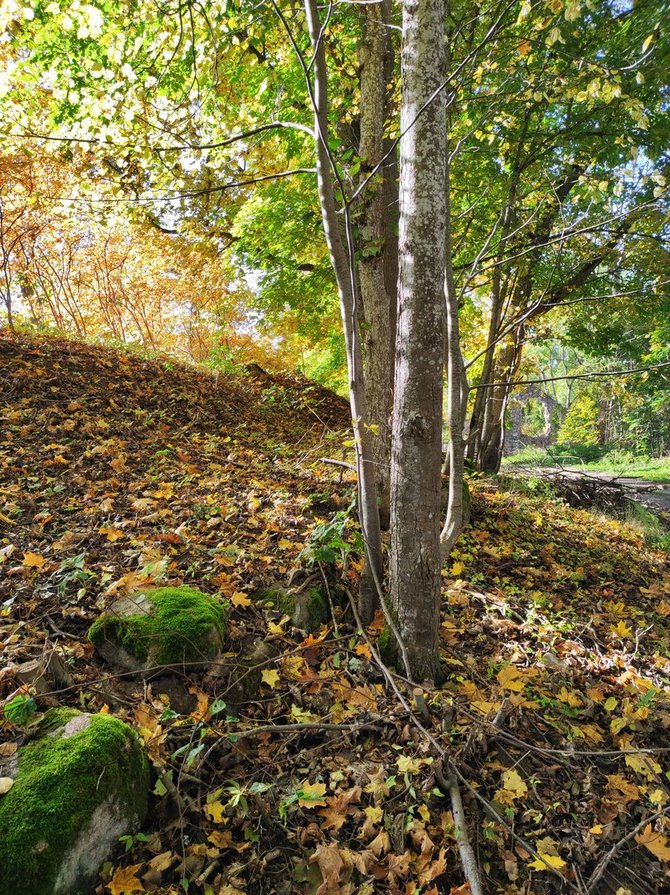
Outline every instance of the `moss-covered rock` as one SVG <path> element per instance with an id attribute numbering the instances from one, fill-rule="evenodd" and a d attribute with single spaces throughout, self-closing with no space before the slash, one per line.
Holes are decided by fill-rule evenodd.
<path id="1" fill-rule="evenodd" d="M 83 714 L 71 709 L 52 709 L 46 713 L 37 737 L 22 747 L 2 768 L 2 774 L 14 778 L 14 785 L 0 800 L 0 895 L 82 895 L 91 891 L 100 866 L 122 835 L 137 829 L 146 815 L 150 782 L 148 762 L 137 737 L 129 726 L 112 716 Z"/>
<path id="2" fill-rule="evenodd" d="M 215 599 L 191 587 L 182 586 L 150 589 L 119 599 L 91 626 L 88 636 L 100 654 L 106 661 L 130 671 L 145 672 L 163 666 L 208 664 L 222 648 L 225 632 L 226 607 Z"/>
<path id="3" fill-rule="evenodd" d="M 309 633 L 315 631 L 329 619 L 329 607 L 327 598 L 319 588 L 313 587 L 308 589 L 296 591 L 289 591 L 282 587 L 277 586 L 257 592 L 254 597 L 256 601 L 289 616 L 294 626 Z"/>

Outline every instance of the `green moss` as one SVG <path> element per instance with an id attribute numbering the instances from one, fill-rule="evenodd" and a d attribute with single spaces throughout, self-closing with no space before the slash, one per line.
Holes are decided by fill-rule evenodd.
<path id="1" fill-rule="evenodd" d="M 315 631 L 328 620 L 329 608 L 327 599 L 323 592 L 317 588 L 311 588 L 305 593 L 301 594 L 296 606 L 296 611 L 293 616 L 295 625 L 309 632 Z"/>
<path id="2" fill-rule="evenodd" d="M 389 627 L 385 626 L 379 634 L 376 645 L 380 656 L 385 665 L 392 667 L 396 666 L 398 649 L 395 639 Z"/>
<path id="3" fill-rule="evenodd" d="M 132 729 L 119 720 L 107 715 L 93 715 L 88 727 L 65 739 L 49 734 L 80 713 L 70 709 L 55 709 L 47 712 L 41 727 L 42 734 L 19 750 L 19 771 L 13 787 L 0 801 L 0 895 L 51 895 L 63 857 L 89 822 L 95 809 L 108 800 L 115 800 L 125 815 L 134 815 L 138 825 L 146 816 L 149 785 L 149 769 L 146 757 Z"/>
<path id="4" fill-rule="evenodd" d="M 225 634 L 226 606 L 192 587 L 164 587 L 143 592 L 151 605 L 151 612 L 121 617 L 109 614 L 101 617 L 91 626 L 88 637 L 98 647 L 107 642 L 115 643 L 142 663 L 149 659 L 157 665 L 168 665 L 201 661 L 213 658 L 219 650 Z M 219 634 L 220 642 L 211 635 L 213 631 Z"/>

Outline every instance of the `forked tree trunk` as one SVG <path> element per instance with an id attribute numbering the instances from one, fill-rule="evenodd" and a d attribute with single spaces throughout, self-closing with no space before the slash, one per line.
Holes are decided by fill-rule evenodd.
<path id="1" fill-rule="evenodd" d="M 389 192 L 395 185 L 390 179 L 382 167 L 365 187 L 358 268 L 362 304 L 365 318 L 363 330 L 365 377 L 381 528 L 389 527 L 390 501 L 391 418 L 393 397 L 396 285 L 388 290 L 387 273 L 389 267 L 397 268 L 397 242 L 393 237 L 389 216 L 395 205 L 390 199 Z M 392 68 L 392 52 L 387 24 L 389 15 L 388 2 L 364 5 L 363 10 L 365 39 L 360 50 L 361 72 L 360 154 L 362 178 L 366 178 L 380 165 L 385 154 L 384 129 L 388 104 L 389 85 L 387 79 Z"/>
<path id="2" fill-rule="evenodd" d="M 367 409 L 357 309 L 357 286 L 350 238 L 345 245 L 336 206 L 333 179 L 335 174 L 328 148 L 328 112 L 327 73 L 325 49 L 316 0 L 304 0 L 309 32 L 314 55 L 311 97 L 314 108 L 318 186 L 324 231 L 338 288 L 347 357 L 350 401 L 355 441 L 358 481 L 360 522 L 366 549 L 367 572 L 364 576 L 359 609 L 364 621 L 371 620 L 376 603 L 376 588 L 381 585 L 383 573 L 380 531 L 370 429 Z"/>
<path id="3" fill-rule="evenodd" d="M 400 218 L 398 308 L 391 478 L 391 509 L 390 594 L 392 609 L 406 648 L 409 676 L 418 681 L 437 675 L 440 598 L 440 481 L 444 342 L 444 292 L 446 149 L 446 106 L 443 91 L 437 93 L 445 74 L 444 0 L 407 0 L 403 1 L 401 142 L 400 147 Z"/>

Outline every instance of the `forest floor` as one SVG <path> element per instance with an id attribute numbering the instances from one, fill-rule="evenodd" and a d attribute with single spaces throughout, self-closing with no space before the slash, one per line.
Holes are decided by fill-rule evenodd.
<path id="1" fill-rule="evenodd" d="M 636 530 L 549 499 L 501 492 L 488 482 L 473 480 L 473 516 L 444 573 L 442 644 L 446 681 L 439 687 L 425 687 L 418 703 L 423 731 L 415 721 L 413 688 L 396 675 L 401 703 L 374 658 L 381 617 L 364 632 L 357 630 L 344 594 L 354 591 L 360 562 L 350 509 L 354 484 L 350 471 L 320 462 L 322 456 L 341 460 L 349 411 L 342 400 L 302 380 L 250 370 L 224 377 L 87 345 L 0 334 L 0 698 L 16 692 L 15 666 L 59 651 L 74 686 L 36 697 L 39 713 L 55 703 L 114 713 L 136 727 L 163 782 L 157 781 L 149 822 L 102 870 L 98 894 L 155 893 L 359 895 L 469 895 L 459 860 L 454 820 L 438 754 L 424 731 L 445 751 L 459 772 L 469 831 L 489 895 L 541 895 L 574 891 L 586 895 L 650 895 L 670 892 L 670 562 L 667 554 L 647 548 Z M 219 674 L 197 673 L 145 682 L 109 673 L 86 638 L 87 628 L 113 597 L 155 583 L 189 583 L 231 602 L 225 669 Z M 329 588 L 334 602 L 331 621 L 310 636 L 292 627 L 287 617 L 250 599 L 258 589 L 275 584 L 307 585 L 311 581 Z M 229 711 L 231 675 L 259 640 L 274 645 L 278 656 L 263 662 L 258 690 L 237 714 Z M 314 528 L 342 513 L 342 564 L 315 565 Z M 0 730 L 9 750 L 26 734 L 4 718 Z"/>

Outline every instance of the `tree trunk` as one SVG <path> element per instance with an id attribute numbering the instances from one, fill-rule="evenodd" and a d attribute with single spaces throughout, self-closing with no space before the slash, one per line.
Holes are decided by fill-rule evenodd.
<path id="1" fill-rule="evenodd" d="M 514 379 L 521 363 L 525 334 L 523 327 L 519 327 L 515 341 L 504 345 L 493 371 L 492 382 L 497 383 L 487 390 L 485 410 L 477 468 L 484 473 L 494 474 L 499 471 L 503 455 L 505 432 L 505 413 L 514 387 L 510 384 Z"/>
<path id="2" fill-rule="evenodd" d="M 359 331 L 357 284 L 352 253 L 353 245 L 348 219 L 345 215 L 346 246 L 340 230 L 333 181 L 336 172 L 328 147 L 328 113 L 327 72 L 325 50 L 316 0 L 305 0 L 305 10 L 314 57 L 313 70 L 314 84 L 310 88 L 315 120 L 318 189 L 325 235 L 338 289 L 347 357 L 350 401 L 355 440 L 360 522 L 366 550 L 367 568 L 360 594 L 360 613 L 364 621 L 370 621 L 376 604 L 376 591 L 383 579 L 381 540 L 370 430 L 367 412 Z"/>
<path id="3" fill-rule="evenodd" d="M 445 67 L 444 0 L 407 0 L 403 3 L 401 140 L 400 145 L 400 218 L 398 304 L 395 387 L 392 441 L 390 583 L 391 606 L 407 651 L 408 675 L 418 681 L 437 675 L 441 572 L 439 519 L 444 337 L 444 294 L 446 147 L 446 105 L 443 91 L 435 94 L 443 81 Z"/>
<path id="4" fill-rule="evenodd" d="M 391 429 L 391 420 L 393 396 L 396 287 L 390 293 L 387 287 L 387 272 L 397 251 L 395 240 L 389 238 L 392 227 L 388 222 L 389 196 L 389 180 L 382 168 L 371 180 L 364 192 L 365 205 L 361 221 L 361 240 L 358 270 L 365 321 L 363 329 L 365 375 L 378 501 L 381 527 L 386 530 L 389 526 Z M 387 107 L 389 57 L 391 53 L 389 33 L 386 27 L 389 15 L 388 2 L 363 6 L 365 40 L 360 50 L 361 72 L 360 156 L 362 177 L 367 178 L 380 163 L 385 153 L 384 129 Z"/>
<path id="5" fill-rule="evenodd" d="M 447 560 L 463 528 L 464 516 L 464 468 L 465 442 L 463 433 L 468 397 L 467 377 L 460 342 L 458 297 L 454 277 L 451 220 L 451 191 L 449 163 L 447 159 L 445 199 L 445 276 L 444 281 L 446 322 L 445 358 L 448 386 L 448 412 L 449 416 L 448 431 L 449 435 L 445 463 L 448 458 L 449 494 L 445 521 L 441 535 L 442 562 Z"/>

